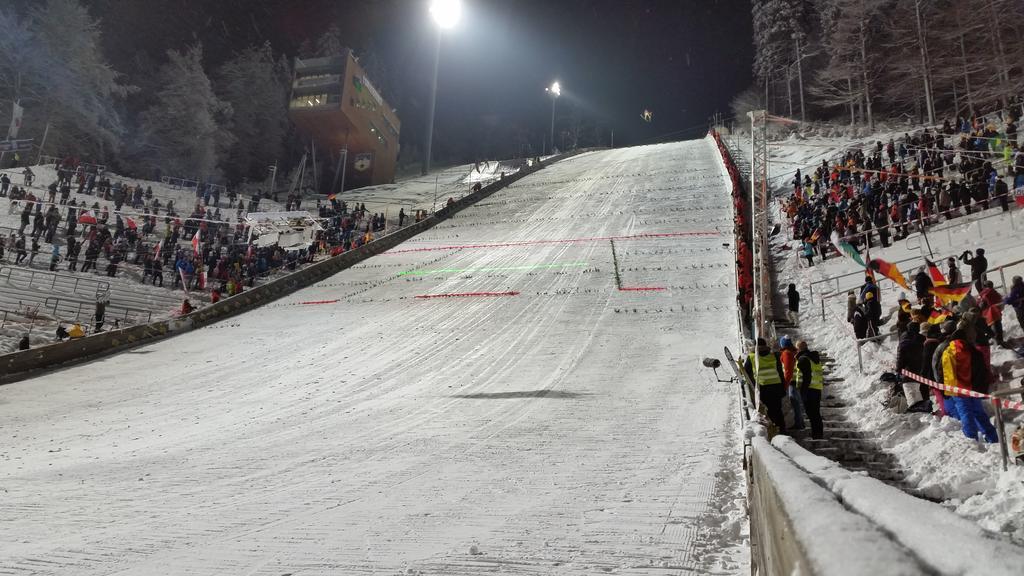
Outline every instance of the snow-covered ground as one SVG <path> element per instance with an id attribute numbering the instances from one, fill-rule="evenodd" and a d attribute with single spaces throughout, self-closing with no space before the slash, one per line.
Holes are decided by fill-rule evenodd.
<path id="1" fill-rule="evenodd" d="M 738 574 L 748 572 L 743 486 L 734 389 L 700 368 L 700 358 L 736 341 L 730 228 L 732 217 L 725 176 L 713 141 L 707 140 L 592 153 L 547 167 L 397 248 L 263 308 L 201 330 L 83 365 L 0 387 L 0 432 L 9 440 L 0 447 L 0 572 L 46 574 L 548 574 Z M 624 288 L 664 288 L 659 291 L 617 290 L 612 240 Z M 508 295 L 416 298 L 483 291 Z"/>
<path id="2" fill-rule="evenodd" d="M 809 269 L 797 256 L 794 242 L 787 242 L 785 227 L 774 243 L 776 250 L 788 244 L 790 256 L 779 274 L 780 291 L 788 282 L 795 282 L 802 292 L 801 330 L 817 348 L 826 350 L 838 360 L 836 376 L 846 380 L 842 388 L 828 391 L 849 402 L 862 427 L 878 432 L 909 473 L 908 481 L 933 498 L 945 500 L 947 505 L 988 529 L 1005 533 L 1024 543 L 1024 467 L 1011 467 L 1009 472 L 1002 472 L 998 445 L 981 446 L 963 436 L 958 421 L 918 414 L 898 414 L 883 405 L 889 388 L 877 381 L 880 374 L 895 368 L 895 337 L 878 344 L 867 344 L 862 348 L 865 375 L 860 375 L 852 328 L 847 324 L 845 291 L 859 285 L 863 278 L 858 273 L 840 281 L 841 296 L 827 299 L 822 319 L 821 293 L 834 290 L 835 286 L 815 285 L 813 300 L 808 297 L 810 282 L 864 269 L 847 258 L 834 257 Z M 985 247 L 990 269 L 1024 258 L 1024 210 L 1017 209 L 1005 214 L 995 207 L 986 212 L 940 224 L 929 230 L 927 242 L 918 233 L 885 249 L 872 248 L 871 256 L 893 262 L 914 259 L 899 266 L 909 281 L 932 249 L 932 260 L 943 264 L 947 256 Z M 888 133 L 866 138 L 804 141 L 793 138 L 773 148 L 772 181 L 777 189 L 787 188 L 796 168 L 813 168 L 824 159 L 834 159 L 848 148 L 888 140 Z M 1024 373 L 1024 362 L 1010 350 L 992 346 L 993 365 L 1000 377 L 999 388 L 1018 386 Z M 886 315 L 895 305 L 903 289 L 885 280 L 881 299 Z M 1008 340 L 1023 336 L 1010 310 L 1003 319 Z M 1024 274 L 1024 264 L 1017 264 L 1004 272 L 1007 283 L 1015 275 Z M 995 274 L 989 276 L 999 288 L 1001 277 Z M 1019 423 L 1022 417 L 1010 413 Z M 1017 425 L 1011 421 L 1009 431 Z"/>
<path id="3" fill-rule="evenodd" d="M 427 175 L 399 179 L 396 183 L 370 186 L 347 191 L 339 195 L 337 199 L 352 203 L 365 204 L 368 211 L 375 213 L 384 213 L 390 219 L 396 218 L 400 209 L 411 215 L 417 210 L 431 212 L 436 208 L 443 207 L 449 198 L 458 199 L 470 193 L 475 184 L 486 185 L 500 178 L 502 171 L 507 175 L 515 174 L 523 164 L 533 160 L 505 161 L 492 160 L 473 164 L 459 165 L 435 170 Z"/>

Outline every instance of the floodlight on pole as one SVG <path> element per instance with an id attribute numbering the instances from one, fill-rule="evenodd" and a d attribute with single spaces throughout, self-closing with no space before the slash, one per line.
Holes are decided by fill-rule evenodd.
<path id="1" fill-rule="evenodd" d="M 461 0 L 432 0 L 429 9 L 431 15 L 438 29 L 437 41 L 433 66 L 433 73 L 429 105 L 424 162 L 422 166 L 421 174 L 425 175 L 429 172 L 431 165 L 432 145 L 438 76 L 442 32 L 456 26 L 461 17 Z"/>
<path id="2" fill-rule="evenodd" d="M 457 24 L 461 17 L 462 6 L 461 5 L 461 0 L 432 0 L 430 7 L 430 13 L 438 27 L 442 29 L 451 29 Z"/>
<path id="3" fill-rule="evenodd" d="M 552 155 L 554 151 L 554 134 L 555 112 L 555 104 L 558 98 L 561 94 L 561 87 L 559 82 L 555 81 L 551 86 L 545 89 L 545 91 L 552 95 L 552 112 L 551 117 L 550 140 L 550 148 Z"/>

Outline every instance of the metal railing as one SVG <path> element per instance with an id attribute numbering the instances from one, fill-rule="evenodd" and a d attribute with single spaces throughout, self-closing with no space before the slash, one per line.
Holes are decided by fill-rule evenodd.
<path id="1" fill-rule="evenodd" d="M 995 411 L 996 426 L 1002 460 L 1002 465 L 1003 471 L 1008 471 L 1009 456 L 1004 422 L 1002 400 L 1003 399 L 1013 395 L 1018 394 L 1024 398 L 1024 386 L 991 393 L 993 406 Z M 1021 383 L 1024 384 L 1024 378 Z"/>
<path id="2" fill-rule="evenodd" d="M 50 297 L 45 299 L 43 306 L 47 311 L 51 312 L 54 318 L 70 318 L 77 321 L 89 317 L 90 311 L 94 309 L 94 304 L 80 301 L 71 301 L 57 297 Z M 143 323 L 148 323 L 152 321 L 152 312 L 148 310 L 122 306 L 108 306 L 103 320 L 121 320 L 127 325 Z M 82 313 L 86 314 L 84 318 Z"/>
<path id="3" fill-rule="evenodd" d="M 170 177 L 165 176 L 160 179 L 162 183 L 172 188 L 178 189 L 195 190 L 203 189 L 201 190 L 219 191 L 220 194 L 226 195 L 227 191 L 226 186 L 212 183 L 206 183 L 193 179 Z"/>
<path id="4" fill-rule="evenodd" d="M 79 289 L 81 287 L 87 290 L 87 295 L 97 297 L 110 291 L 110 283 L 72 275 L 67 275 L 30 269 L 7 266 L 0 268 L 0 278 L 5 279 L 11 284 L 15 284 L 15 276 L 28 276 L 27 287 L 43 289 L 53 291 L 58 289 L 58 281 L 62 288 L 66 286 L 70 287 L 67 291 L 74 294 L 80 294 Z M 40 278 L 43 282 L 36 282 Z"/>
<path id="5" fill-rule="evenodd" d="M 52 164 L 58 167 L 63 160 L 63 158 L 57 156 L 41 155 L 39 157 L 38 163 L 42 165 L 47 165 Z M 97 175 L 105 174 L 107 166 L 105 165 L 81 162 L 76 166 L 89 167 L 94 168 Z"/>
<path id="6" fill-rule="evenodd" d="M 1006 281 L 1005 270 L 1008 268 L 1016 266 L 1024 265 L 1024 259 L 1020 259 L 1012 262 L 1001 265 L 986 272 L 986 277 L 998 270 L 1000 277 L 1001 283 L 1000 287 L 1002 292 L 1008 292 L 1009 286 Z"/>

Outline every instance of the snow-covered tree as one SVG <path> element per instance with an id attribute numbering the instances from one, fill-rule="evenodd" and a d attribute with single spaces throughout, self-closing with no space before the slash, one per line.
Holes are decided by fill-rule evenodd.
<path id="1" fill-rule="evenodd" d="M 745 90 L 733 98 L 730 109 L 739 124 L 747 120 L 749 112 L 757 110 L 763 109 L 764 103 L 760 100 L 763 94 L 755 87 L 750 87 Z"/>
<path id="2" fill-rule="evenodd" d="M 155 95 L 154 103 L 140 115 L 142 168 L 162 171 L 173 176 L 207 178 L 216 176 L 219 162 L 233 142 L 233 138 L 226 128 L 232 113 L 231 106 L 217 97 L 203 68 L 201 46 L 197 43 L 183 53 L 172 50 L 167 52 L 168 62 L 161 67 L 158 74 L 159 93 Z"/>
<path id="3" fill-rule="evenodd" d="M 35 97 L 38 83 L 37 73 L 45 69 L 46 59 L 42 47 L 30 28 L 28 19 L 22 18 L 9 9 L 0 9 L 0 84 L 0 96 L 6 105 L 4 109 L 9 109 L 11 101 L 20 100 L 24 106 L 31 95 Z"/>
<path id="4" fill-rule="evenodd" d="M 316 51 L 315 55 L 319 57 L 336 56 L 341 54 L 345 48 L 340 29 L 336 25 L 332 24 L 320 37 L 316 43 Z"/>
<path id="5" fill-rule="evenodd" d="M 823 109 L 844 110 L 854 123 L 859 120 L 871 125 L 878 115 L 896 116 L 913 115 L 933 123 L 956 114 L 973 114 L 1005 109 L 1017 100 L 1024 86 L 1024 2 L 1011 0 L 807 0 L 809 7 L 796 0 L 754 0 L 752 7 L 755 47 L 755 69 L 765 101 L 772 104 L 779 80 L 790 83 L 792 67 L 815 81 L 808 87 L 814 104 Z M 817 16 L 787 27 L 791 13 Z M 793 59 L 787 60 L 786 35 L 798 44 Z M 790 66 L 787 62 L 799 62 L 804 66 Z"/>
<path id="6" fill-rule="evenodd" d="M 799 61 L 796 49 L 798 41 L 802 41 L 804 33 L 803 17 L 804 13 L 804 0 L 753 0 L 752 5 L 755 57 L 754 55 L 754 73 L 767 93 L 771 82 L 781 78 L 790 83 L 794 74 L 792 66 Z"/>
<path id="7" fill-rule="evenodd" d="M 0 98 L 6 101 L 19 100 L 25 110 L 22 137 L 35 138 L 38 145 L 48 124 L 46 150 L 102 158 L 120 144 L 124 129 L 117 107 L 132 88 L 119 83 L 120 75 L 110 67 L 102 53 L 100 25 L 77 0 L 49 0 L 45 3 L 32 9 L 27 18 L 20 18 L 12 12 L 0 11 Z"/>
<path id="8" fill-rule="evenodd" d="M 859 116 L 872 130 L 874 126 L 875 84 L 885 69 L 882 39 L 886 38 L 883 17 L 891 0 L 819 0 L 818 9 L 822 22 L 822 44 L 829 60 L 818 72 L 816 85 L 811 91 L 816 94 L 819 103 L 825 106 L 848 106 L 852 117 Z"/>
<path id="9" fill-rule="evenodd" d="M 909 0 L 892 5 L 880 20 L 886 33 L 876 45 L 886 56 L 884 69 L 881 75 L 876 96 L 886 103 L 886 109 L 889 114 L 911 114 L 921 120 L 934 125 L 936 116 L 934 79 L 935 73 L 934 47 L 941 45 L 934 33 L 934 24 L 941 14 L 936 3 L 925 0 Z"/>
<path id="10" fill-rule="evenodd" d="M 234 142 L 221 165 L 230 181 L 237 181 L 246 178 L 261 180 L 267 172 L 267 167 L 275 162 L 281 154 L 283 143 L 289 128 L 287 115 L 289 70 L 285 60 L 276 58 L 269 44 L 246 49 L 221 66 L 216 77 L 216 92 L 220 99 L 230 105 L 233 112 L 230 127 Z"/>

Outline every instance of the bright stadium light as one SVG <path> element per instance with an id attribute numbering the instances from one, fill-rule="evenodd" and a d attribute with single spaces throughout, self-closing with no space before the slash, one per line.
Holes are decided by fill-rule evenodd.
<path id="1" fill-rule="evenodd" d="M 553 155 L 554 151 L 554 134 L 555 112 L 555 104 L 558 98 L 561 94 L 561 87 L 559 82 L 555 81 L 551 86 L 545 89 L 545 91 L 552 95 L 552 107 L 551 122 L 550 139 L 551 137 L 550 146 L 550 150 Z"/>
<path id="2" fill-rule="evenodd" d="M 436 24 L 442 29 L 451 29 L 457 24 L 461 17 L 461 0 L 432 0 L 430 7 L 430 12 Z"/>
<path id="3" fill-rule="evenodd" d="M 432 146 L 440 55 L 442 32 L 456 26 L 461 17 L 461 0 L 432 0 L 429 9 L 431 15 L 438 28 L 437 42 L 433 66 L 433 78 L 431 88 L 427 127 L 424 161 L 422 165 L 421 175 L 425 175 L 429 172 L 431 165 Z"/>

